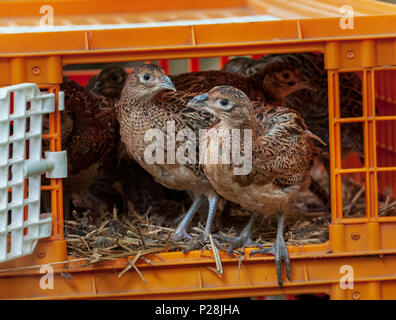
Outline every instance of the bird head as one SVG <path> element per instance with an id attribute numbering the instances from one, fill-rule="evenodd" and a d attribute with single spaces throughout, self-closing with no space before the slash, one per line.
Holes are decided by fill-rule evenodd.
<path id="1" fill-rule="evenodd" d="M 160 92 L 164 90 L 170 90 L 177 91 L 173 83 L 170 78 L 166 75 L 164 71 L 160 66 L 153 64 L 144 64 L 134 69 L 134 71 L 128 76 L 126 84 L 123 90 L 131 91 L 139 97 L 143 99 L 150 99 Z"/>
<path id="2" fill-rule="evenodd" d="M 304 89 L 313 90 L 315 87 L 306 76 L 305 76 L 295 67 L 292 64 L 283 62 L 275 62 L 268 64 L 254 76 L 258 78 L 262 81 L 262 86 L 268 90 L 275 92 L 277 96 L 284 98 L 289 94 L 294 92 L 298 90 Z"/>
<path id="3" fill-rule="evenodd" d="M 116 65 L 108 65 L 100 72 L 96 78 L 96 80 L 92 89 L 93 92 L 98 93 L 104 96 L 111 98 L 118 98 L 120 95 L 123 88 L 128 75 L 126 71 L 123 68 Z"/>
<path id="4" fill-rule="evenodd" d="M 223 66 L 222 71 L 239 74 L 244 74 L 246 70 L 247 69 L 257 63 L 257 60 L 247 57 L 237 57 L 230 60 Z"/>
<path id="5" fill-rule="evenodd" d="M 253 109 L 250 101 L 246 94 L 236 88 L 228 86 L 218 86 L 213 88 L 207 93 L 196 96 L 188 102 L 188 106 L 203 109 L 223 121 L 229 126 L 233 128 L 242 128 L 251 126 L 252 122 L 255 118 Z"/>

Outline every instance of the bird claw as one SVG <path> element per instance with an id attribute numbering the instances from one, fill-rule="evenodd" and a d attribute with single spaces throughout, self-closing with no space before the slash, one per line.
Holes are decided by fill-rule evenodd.
<path id="1" fill-rule="evenodd" d="M 283 288 L 282 273 L 282 257 L 283 257 L 285 264 L 286 271 L 286 275 L 289 281 L 291 280 L 290 273 L 290 261 L 288 252 L 287 247 L 282 236 L 281 238 L 277 238 L 275 242 L 271 247 L 253 250 L 250 252 L 250 256 L 257 254 L 272 254 L 275 256 L 276 270 L 279 288 Z"/>
<path id="2" fill-rule="evenodd" d="M 184 249 L 184 252 L 187 253 L 192 250 L 197 250 L 208 244 L 210 243 L 209 236 L 204 233 L 203 233 L 199 235 L 199 237 L 192 240 L 187 248 Z M 220 243 L 215 239 L 215 235 L 213 235 L 213 240 L 215 244 L 218 247 L 220 247 Z"/>
<path id="3" fill-rule="evenodd" d="M 178 232 L 176 232 L 171 236 L 170 240 L 173 241 L 180 241 L 191 240 L 193 237 L 186 232 L 188 231 L 182 230 Z"/>
<path id="4" fill-rule="evenodd" d="M 201 248 L 201 241 L 200 243 L 199 239 L 195 238 L 196 239 L 193 239 L 190 243 L 183 251 L 185 253 L 187 253 L 193 250 L 197 250 Z"/>
<path id="5" fill-rule="evenodd" d="M 238 235 L 240 236 L 234 237 L 229 237 L 221 235 L 215 234 L 217 235 L 213 235 L 213 238 L 229 243 L 230 245 L 227 251 L 228 256 L 230 256 L 232 252 L 233 251 L 239 248 L 249 247 L 256 246 L 263 248 L 263 245 L 259 243 L 253 241 L 250 234 L 245 232 Z"/>

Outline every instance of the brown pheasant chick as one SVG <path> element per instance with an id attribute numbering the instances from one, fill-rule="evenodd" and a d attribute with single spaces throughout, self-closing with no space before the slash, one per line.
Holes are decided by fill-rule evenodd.
<path id="1" fill-rule="evenodd" d="M 249 57 L 236 57 L 232 59 L 231 59 L 223 66 L 222 71 L 239 74 L 241 74 L 247 69 L 253 66 L 258 63 L 258 59 L 253 59 Z"/>
<path id="2" fill-rule="evenodd" d="M 175 132 L 190 129 L 198 137 L 199 129 L 212 125 L 210 114 L 206 116 L 187 106 L 188 101 L 195 95 L 189 93 L 169 91 L 164 94 L 157 96 L 155 95 L 166 89 L 175 90 L 174 85 L 160 66 L 147 64 L 135 69 L 128 77 L 127 81 L 117 105 L 117 114 L 120 124 L 120 135 L 128 153 L 132 157 L 148 172 L 152 175 L 157 182 L 168 188 L 183 191 L 187 191 L 193 194 L 193 203 L 176 230 L 174 239 L 189 238 L 185 230 L 199 207 L 203 195 L 209 199 L 209 209 L 207 227 L 205 231 L 205 239 L 210 231 L 211 224 L 217 206 L 218 196 L 211 186 L 198 162 L 188 161 L 182 163 L 175 159 L 168 162 L 168 156 L 172 157 L 176 155 L 168 146 L 167 132 L 169 123 L 174 125 Z M 163 159 L 158 161 L 147 161 L 145 155 L 146 150 L 151 143 L 145 136 L 150 129 L 154 129 L 164 137 L 163 146 Z M 175 145 L 175 150 L 180 150 L 184 142 L 176 140 Z M 160 152 L 157 148 L 154 153 Z M 198 143 L 195 146 L 197 152 Z"/>
<path id="3" fill-rule="evenodd" d="M 282 286 L 281 267 L 281 257 L 285 259 L 287 276 L 290 280 L 290 265 L 288 252 L 283 237 L 283 216 L 288 213 L 292 201 L 300 189 L 308 185 L 310 181 L 310 170 L 313 163 L 314 147 L 311 138 L 312 134 L 308 131 L 302 118 L 294 111 L 285 107 L 279 107 L 268 105 L 263 106 L 264 111 L 262 122 L 258 123 L 251 103 L 247 96 L 240 90 L 227 86 L 221 86 L 211 89 L 208 94 L 195 97 L 190 103 L 191 106 L 200 106 L 221 120 L 206 135 L 207 142 L 204 169 L 209 180 L 217 192 L 224 197 L 261 216 L 278 215 L 278 230 L 275 243 L 270 249 L 253 250 L 250 254 L 263 253 L 270 253 L 275 255 L 276 267 L 279 285 Z M 239 149 L 243 151 L 245 157 L 251 154 L 252 164 L 251 171 L 244 175 L 236 174 L 237 170 L 241 165 L 233 161 L 229 164 L 211 164 L 211 153 L 215 150 L 210 147 L 213 140 L 218 139 L 221 131 L 235 129 L 240 131 Z M 252 216 L 248 224 L 239 237 L 229 240 L 231 244 L 231 250 L 245 245 L 254 245 L 251 236 Z M 245 143 L 245 136 L 251 132 L 252 144 Z M 239 141 L 232 141 L 233 145 Z"/>
<path id="4" fill-rule="evenodd" d="M 104 67 L 98 75 L 92 77 L 85 87 L 95 93 L 97 93 L 109 98 L 118 99 L 120 95 L 125 82 L 128 75 L 124 68 L 120 67 L 116 65 L 109 65 Z"/>
<path id="5" fill-rule="evenodd" d="M 222 71 L 203 71 L 187 73 L 173 76 L 171 78 L 177 89 L 186 91 L 198 94 L 207 92 L 215 86 L 225 85 L 232 86 L 242 91 L 252 100 L 275 104 L 283 105 L 286 96 L 295 91 L 303 89 L 312 89 L 312 85 L 307 77 L 301 75 L 298 69 L 288 63 L 276 62 L 267 66 L 253 75 L 249 77 Z"/>
<path id="6" fill-rule="evenodd" d="M 162 192 L 151 193 L 154 197 L 151 202 L 145 195 L 145 201 L 131 201 L 143 197 L 143 194 L 149 194 L 149 188 L 164 191 L 162 186 L 155 183 L 150 175 L 142 169 L 124 152 L 125 148 L 118 137 L 119 145 L 115 152 L 104 159 L 102 164 L 97 171 L 95 178 L 85 199 L 81 199 L 80 203 L 86 208 L 92 208 L 95 203 L 95 207 L 102 208 L 111 212 L 115 205 L 122 211 L 136 211 L 143 214 L 151 207 L 151 213 L 156 212 L 153 208 L 157 207 L 155 203 L 163 201 L 167 203 Z M 112 64 L 104 67 L 98 75 L 91 77 L 86 87 L 93 92 L 111 98 L 118 99 L 125 84 L 128 74 L 123 68 L 117 65 Z M 129 190 L 134 190 L 132 196 L 127 197 Z M 119 137 L 119 128 L 116 128 L 117 134 Z M 121 190 L 117 190 L 116 186 L 121 186 Z M 116 201 L 116 199 L 122 199 L 122 201 Z"/>
<path id="7" fill-rule="evenodd" d="M 93 93 L 82 87 L 75 82 L 66 80 L 61 86 L 61 90 L 65 93 L 66 112 L 61 123 L 62 131 L 62 148 L 67 151 L 69 177 L 64 181 L 65 203 L 65 215 L 69 214 L 69 201 L 70 197 L 77 201 L 79 197 L 85 194 L 92 183 L 96 172 L 101 163 L 106 156 L 114 151 L 118 143 L 117 138 L 117 120 L 114 113 L 114 100 Z"/>
<path id="8" fill-rule="evenodd" d="M 268 66 L 274 63 L 289 63 L 293 65 L 301 71 L 305 77 L 309 77 L 315 85 L 315 91 L 302 90 L 289 95 L 285 101 L 286 105 L 296 110 L 302 115 L 311 131 L 317 135 L 328 145 L 329 140 L 328 119 L 328 77 L 327 72 L 324 66 L 324 55 L 311 53 L 290 53 L 288 54 L 273 54 L 267 55 L 259 59 L 253 59 L 241 62 L 237 59 L 231 59 L 222 69 L 245 76 L 251 76 L 260 72 Z M 339 79 L 340 87 L 340 114 L 342 118 L 353 117 L 358 117 L 362 115 L 362 86 L 361 81 L 358 75 L 354 73 L 340 73 Z M 341 133 L 342 157 L 344 157 L 350 152 L 356 152 L 364 163 L 364 154 L 363 139 L 355 139 L 362 136 L 362 123 L 352 123 L 347 125 Z M 329 174 L 329 160 L 327 159 L 324 164 Z M 232 68 L 226 67 L 229 64 Z"/>

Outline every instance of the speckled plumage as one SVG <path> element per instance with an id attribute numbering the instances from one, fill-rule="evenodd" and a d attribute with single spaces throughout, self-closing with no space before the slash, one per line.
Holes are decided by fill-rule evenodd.
<path id="1" fill-rule="evenodd" d="M 161 67 L 147 64 L 137 68 L 129 75 L 127 81 L 117 105 L 117 114 L 120 124 L 120 134 L 127 151 L 141 166 L 153 176 L 156 181 L 170 189 L 192 191 L 197 199 L 204 193 L 209 199 L 218 197 L 206 177 L 196 158 L 196 163 L 181 164 L 177 161 L 172 164 L 168 163 L 168 154 L 166 134 L 168 121 L 174 122 L 176 133 L 183 129 L 190 128 L 196 135 L 196 151 L 198 151 L 198 144 L 199 130 L 210 126 L 212 122 L 211 116 L 186 106 L 193 95 L 185 92 L 175 92 L 171 91 L 159 93 L 165 89 L 171 89 L 170 80 L 165 74 Z M 148 163 L 145 158 L 144 153 L 151 141 L 144 141 L 144 137 L 149 129 L 156 129 L 164 135 L 164 163 Z M 176 141 L 176 151 L 184 142 Z M 146 81 L 142 78 L 146 75 L 151 79 Z M 186 232 L 183 227 L 182 233 Z"/>
<path id="2" fill-rule="evenodd" d="M 117 121 L 114 112 L 114 101 L 100 95 L 94 94 L 73 81 L 67 80 L 61 85 L 61 89 L 65 94 L 65 111 L 62 117 L 62 148 L 67 151 L 68 163 L 68 171 L 69 177 L 64 182 L 65 193 L 74 194 L 78 194 L 87 191 L 93 181 L 94 175 L 102 160 L 114 151 L 117 146 Z"/>
<path id="3" fill-rule="evenodd" d="M 142 215 L 149 211 L 154 216 L 163 215 L 164 212 L 163 207 L 167 208 L 166 213 L 180 213 L 182 202 L 169 199 L 168 195 L 169 191 L 159 184 L 154 181 L 151 175 L 144 170 L 132 159 L 126 154 L 124 145 L 122 144 L 119 133 L 119 124 L 117 120 L 115 130 L 117 135 L 116 139 L 117 145 L 112 153 L 106 155 L 96 172 L 94 179 L 89 189 L 89 193 L 85 199 L 81 199 L 81 204 L 85 204 L 85 207 L 97 209 L 110 210 L 115 206 L 122 212 L 135 212 Z M 118 99 L 124 86 L 128 74 L 122 67 L 115 65 L 106 65 L 98 75 L 92 77 L 86 86 L 89 90 L 110 98 Z M 184 200 L 185 195 L 174 192 L 173 196 Z M 116 117 L 115 112 L 113 108 L 113 116 Z"/>
<path id="4" fill-rule="evenodd" d="M 247 99 L 239 98 L 245 105 L 234 105 L 235 114 L 230 117 L 249 117 L 242 127 L 237 125 L 232 121 L 222 121 L 214 126 L 215 129 L 253 129 L 253 143 L 252 147 L 253 171 L 246 176 L 238 176 L 233 173 L 233 165 L 225 165 L 205 164 L 205 171 L 210 181 L 217 191 L 227 199 L 237 203 L 248 209 L 267 215 L 273 214 L 286 207 L 293 195 L 310 181 L 310 170 L 313 164 L 313 157 L 315 152 L 310 133 L 308 132 L 304 121 L 299 114 L 288 108 L 279 106 L 266 105 L 262 106 L 262 120 L 258 122 L 253 106 Z M 212 90 L 207 105 L 211 104 L 220 97 L 229 97 L 228 87 L 219 87 Z M 212 137 L 208 135 L 208 144 Z M 223 114 L 219 117 L 224 119 Z M 240 111 L 244 108 L 245 112 Z"/>
<path id="5" fill-rule="evenodd" d="M 273 105 L 262 105 L 262 120 L 258 121 L 252 104 L 244 93 L 234 88 L 226 86 L 214 87 L 209 93 L 206 100 L 196 102 L 192 100 L 190 104 L 197 107 L 200 105 L 220 119 L 213 129 L 206 134 L 207 145 L 205 157 L 208 161 L 204 165 L 204 170 L 209 180 L 217 192 L 224 197 L 261 216 L 278 215 L 278 227 L 277 238 L 274 245 L 269 249 L 256 250 L 257 253 L 274 253 L 279 285 L 282 286 L 281 271 L 281 256 L 285 259 L 287 276 L 290 277 L 288 252 L 283 239 L 283 215 L 288 213 L 290 204 L 299 191 L 304 187 L 308 186 L 310 181 L 310 170 L 312 166 L 315 149 L 311 138 L 312 134 L 307 129 L 303 120 L 298 113 L 289 108 Z M 211 150 L 210 145 L 211 141 L 218 139 L 218 133 L 221 129 L 225 130 L 238 129 L 243 133 L 245 129 L 252 130 L 252 171 L 246 175 L 236 175 L 234 169 L 240 166 L 235 164 L 209 164 Z M 229 240 L 232 244 L 231 249 L 235 249 L 246 244 L 253 244 L 250 235 L 252 219 L 239 237 Z M 240 151 L 248 152 L 241 137 Z M 220 150 L 224 147 L 220 145 Z"/>
<path id="6" fill-rule="evenodd" d="M 62 139 L 64 146 L 68 152 L 68 159 L 69 173 L 76 174 L 82 170 L 87 169 L 93 163 L 100 161 L 103 157 L 112 152 L 116 144 L 117 129 L 115 116 L 113 111 L 114 101 L 99 95 L 93 94 L 73 81 L 68 81 L 61 84 L 61 89 L 65 94 L 66 114 L 64 118 L 64 123 L 68 123 L 69 128 L 72 121 L 72 129 L 63 131 Z"/>
<path id="7" fill-rule="evenodd" d="M 237 88 L 245 93 L 254 103 L 255 111 L 259 121 L 262 121 L 261 107 L 263 102 L 274 105 L 284 105 L 289 96 L 298 92 L 303 92 L 314 91 L 314 86 L 316 89 L 316 83 L 308 78 L 305 74 L 301 74 L 299 70 L 289 62 L 278 61 L 274 61 L 268 64 L 258 72 L 253 72 L 248 77 L 223 71 L 204 71 L 178 75 L 171 77 L 177 89 L 187 90 L 190 92 L 203 93 L 218 85 L 228 85 Z M 247 58 L 237 58 L 229 61 L 225 70 L 234 71 L 249 67 L 253 68 L 258 60 Z M 318 188 L 319 184 L 315 184 L 316 187 L 310 186 L 311 191 L 320 199 L 327 208 L 329 205 L 328 197 L 325 196 L 326 192 Z M 318 155 L 323 156 L 318 151 Z"/>
<path id="8" fill-rule="evenodd" d="M 211 117 L 199 113 L 191 108 L 186 107 L 187 103 L 194 95 L 183 92 L 168 93 L 161 95 L 161 99 L 156 99 L 140 104 L 126 98 L 122 95 L 118 104 L 120 110 L 118 113 L 121 126 L 121 136 L 128 152 L 132 155 L 134 159 L 156 178 L 160 183 L 169 188 L 179 190 L 188 190 L 200 188 L 202 181 L 205 185 L 206 178 L 198 163 L 181 165 L 175 164 L 153 165 L 147 164 L 144 160 L 144 152 L 149 143 L 144 141 L 144 135 L 148 129 L 158 129 L 166 135 L 166 121 L 174 121 L 176 133 L 185 128 L 191 128 L 198 136 L 198 130 L 206 128 L 211 125 Z M 183 177 L 178 180 L 179 174 L 172 175 L 172 172 L 180 172 Z M 183 143 L 181 142 L 176 142 L 176 149 Z M 165 149 L 164 159 L 166 159 L 167 154 Z M 186 178 L 183 176 L 189 176 L 192 180 Z"/>
<path id="9" fill-rule="evenodd" d="M 206 92 L 215 86 L 226 85 L 235 87 L 242 91 L 252 100 L 275 104 L 283 104 L 284 98 L 292 92 L 305 88 L 310 88 L 310 83 L 308 78 L 303 77 L 297 69 L 292 64 L 280 62 L 276 62 L 267 66 L 262 70 L 248 77 L 223 71 L 203 71 L 187 73 L 170 77 L 178 90 L 183 90 L 194 93 L 201 93 Z"/>
<path id="10" fill-rule="evenodd" d="M 293 108 L 300 112 L 310 130 L 317 135 L 328 145 L 329 141 L 328 124 L 328 97 L 327 72 L 324 68 L 324 58 L 322 54 L 304 53 L 293 53 L 291 54 L 275 54 L 267 55 L 257 60 L 252 59 L 251 65 L 246 67 L 243 71 L 237 73 L 247 76 L 251 76 L 259 72 L 268 65 L 277 62 L 290 63 L 300 70 L 302 74 L 310 79 L 315 85 L 315 90 L 305 90 L 297 91 L 289 95 L 285 99 L 285 104 L 289 107 Z M 341 117 L 357 117 L 362 116 L 362 90 L 361 81 L 357 75 L 353 73 L 340 73 L 340 109 Z M 352 124 L 343 125 L 341 134 L 342 156 L 346 156 L 349 152 L 353 151 L 364 157 L 363 140 L 363 128 L 361 123 L 350 123 Z M 238 64 L 238 60 L 234 63 L 230 60 L 231 64 Z M 241 69 L 247 64 L 245 62 Z"/>

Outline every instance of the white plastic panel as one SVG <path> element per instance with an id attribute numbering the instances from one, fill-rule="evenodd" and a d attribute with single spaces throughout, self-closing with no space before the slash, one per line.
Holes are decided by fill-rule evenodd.
<path id="1" fill-rule="evenodd" d="M 109 30 L 114 29 L 137 28 L 162 27 L 175 26 L 184 26 L 201 25 L 214 24 L 237 23 L 272 21 L 282 20 L 281 18 L 269 15 L 249 15 L 247 16 L 238 16 L 215 18 L 211 18 L 190 20 L 160 21 L 136 23 L 112 24 L 77 25 L 46 26 L 14 26 L 0 27 L 0 33 L 8 33 L 6 34 L 41 32 L 75 31 L 78 30 Z"/>
<path id="2" fill-rule="evenodd" d="M 32 253 L 39 239 L 49 237 L 52 231 L 52 216 L 40 217 L 40 196 L 41 172 L 37 170 L 26 170 L 30 163 L 38 163 L 42 160 L 42 114 L 55 111 L 55 97 L 53 93 L 42 94 L 35 84 L 25 83 L 0 89 L 0 262 L 12 259 Z M 27 220 L 26 217 L 24 208 L 27 208 Z M 25 148 L 28 143 L 29 147 Z"/>

